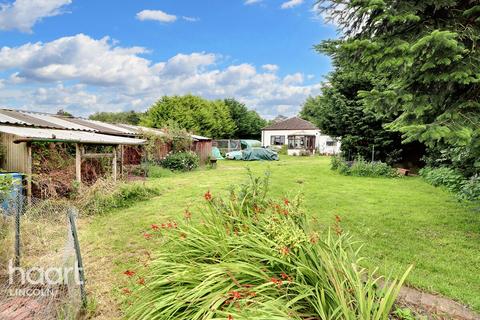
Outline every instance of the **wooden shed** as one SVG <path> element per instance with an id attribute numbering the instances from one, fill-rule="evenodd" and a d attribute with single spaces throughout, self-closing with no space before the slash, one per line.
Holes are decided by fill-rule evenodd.
<path id="1" fill-rule="evenodd" d="M 107 158 L 111 159 L 113 179 L 117 179 L 117 174 L 122 172 L 123 167 L 122 158 L 117 156 L 122 153 L 123 146 L 130 145 L 144 145 L 145 140 L 135 138 L 134 133 L 123 128 L 88 120 L 64 117 L 41 113 L 0 109 L 0 139 L 2 146 L 2 169 L 12 172 L 17 172 L 25 174 L 27 178 L 27 195 L 30 200 L 32 193 L 32 143 L 39 142 L 75 144 L 75 174 L 77 182 L 82 183 L 82 160 L 89 159 Z M 113 152 L 105 153 L 90 153 L 85 151 L 87 146 L 113 146 Z M 116 168 L 119 161 L 121 168 Z"/>
<path id="2" fill-rule="evenodd" d="M 200 163 L 204 164 L 208 162 L 211 156 L 212 152 L 212 139 L 210 138 L 205 137 L 196 135 L 192 135 L 193 143 L 192 147 L 192 151 L 196 152 L 200 159 Z"/>

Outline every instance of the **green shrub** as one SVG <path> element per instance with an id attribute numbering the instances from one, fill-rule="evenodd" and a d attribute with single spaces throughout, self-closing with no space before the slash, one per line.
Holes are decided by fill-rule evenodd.
<path id="1" fill-rule="evenodd" d="M 467 179 L 459 172 L 454 169 L 446 167 L 440 167 L 436 168 L 430 167 L 422 168 L 419 173 L 427 182 L 436 187 L 443 187 L 456 194 L 459 199 L 466 200 L 480 200 L 480 177 L 477 175 Z"/>
<path id="2" fill-rule="evenodd" d="M 280 155 L 287 155 L 288 153 L 288 146 L 286 145 L 282 145 L 280 149 L 276 152 Z"/>
<path id="3" fill-rule="evenodd" d="M 183 152 L 171 153 L 160 162 L 161 166 L 168 169 L 175 171 L 190 171 L 198 168 L 199 164 L 199 158 L 197 154 L 193 152 L 189 151 L 187 152 Z"/>
<path id="4" fill-rule="evenodd" d="M 424 167 L 426 168 L 421 169 L 419 173 L 426 181 L 434 186 L 444 186 L 449 190 L 453 192 L 457 192 L 461 187 L 464 177 L 458 172 L 453 169 L 446 167 L 433 168 L 429 167 Z"/>
<path id="5" fill-rule="evenodd" d="M 232 190 L 230 197 L 218 198 L 209 192 L 205 193 L 206 209 L 200 216 L 201 224 L 187 221 L 167 231 L 159 231 L 152 241 L 159 241 L 156 257 L 147 269 L 131 282 L 133 287 L 129 288 L 127 317 L 131 319 L 296 319 L 370 319 L 387 320 L 399 291 L 408 271 L 401 280 L 393 280 L 384 286 L 378 286 L 380 280 L 360 266 L 359 249 L 350 236 L 342 232 L 338 220 L 334 229 L 321 233 L 313 229 L 300 205 L 300 199 L 273 199 L 268 196 L 268 176 L 264 178 L 252 177 L 249 183 Z"/>
<path id="6" fill-rule="evenodd" d="M 344 160 L 339 156 L 333 156 L 331 159 L 331 169 L 339 172 L 344 175 L 358 176 L 367 177 L 399 177 L 399 175 L 395 169 L 391 167 L 387 164 L 382 162 L 367 162 L 362 157 L 358 158 L 350 165 Z"/>
<path id="7" fill-rule="evenodd" d="M 458 193 L 459 198 L 466 200 L 479 201 L 480 199 L 480 175 L 476 175 L 474 176 L 473 176 L 469 179 L 463 181 L 460 189 Z"/>
<path id="8" fill-rule="evenodd" d="M 138 182 L 133 183 L 115 182 L 111 180 L 98 180 L 92 187 L 84 187 L 74 201 L 74 202 L 81 212 L 82 214 L 91 215 L 101 214 L 111 210 L 130 206 L 132 204 L 138 201 L 146 200 L 158 195 L 159 193 L 158 189 L 146 186 L 144 183 Z"/>

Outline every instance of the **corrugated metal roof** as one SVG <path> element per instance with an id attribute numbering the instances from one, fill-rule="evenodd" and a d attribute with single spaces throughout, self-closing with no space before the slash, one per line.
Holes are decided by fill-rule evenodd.
<path id="1" fill-rule="evenodd" d="M 28 114 L 13 110 L 9 110 L 3 109 L 4 110 L 0 110 L 0 113 L 9 117 L 16 119 L 16 122 L 13 124 L 21 124 L 31 126 L 33 126 L 51 128 L 56 128 L 60 129 L 64 128 L 60 126 L 50 122 L 31 116 L 34 114 Z"/>
<path id="2" fill-rule="evenodd" d="M 19 120 L 15 118 L 5 114 L 1 113 L 1 109 L 0 112 L 0 123 L 15 124 L 26 125 L 30 125 L 30 124 Z"/>
<path id="3" fill-rule="evenodd" d="M 140 135 L 142 131 L 152 132 L 161 135 L 166 135 L 162 130 L 158 129 L 126 124 L 112 124 L 94 120 L 71 117 L 53 114 L 28 111 L 23 111 L 7 109 L 0 109 L 0 124 L 9 125 L 17 125 L 49 129 L 60 129 L 82 131 L 99 133 L 113 135 L 134 137 Z M 197 135 L 191 135 L 192 139 L 198 141 L 212 140 L 210 138 Z"/>
<path id="4" fill-rule="evenodd" d="M 34 141 L 62 141 L 82 143 L 93 144 L 131 145 L 139 145 L 145 143 L 145 140 L 132 138 L 108 135 L 90 132 L 69 130 L 50 129 L 25 127 L 7 126 L 0 125 L 0 132 L 12 134 L 18 137 L 17 141 L 25 141 L 29 140 Z"/>
<path id="5" fill-rule="evenodd" d="M 213 140 L 210 138 L 197 135 L 191 135 L 192 138 L 196 140 L 202 141 L 203 140 Z"/>
<path id="6" fill-rule="evenodd" d="M 67 129 L 73 130 L 94 131 L 93 129 L 86 126 L 80 125 L 73 122 L 69 121 L 69 118 L 58 116 L 47 114 L 35 113 L 20 111 L 20 113 L 29 115 L 30 116 L 35 119 L 45 121 L 54 125 L 57 127 Z"/>
<path id="7" fill-rule="evenodd" d="M 93 120 L 86 119 L 82 119 L 85 124 L 86 122 L 86 125 L 99 127 L 103 127 L 105 132 L 107 131 L 118 132 L 119 134 L 134 135 L 136 134 L 136 132 L 116 125 L 104 122 Z"/>

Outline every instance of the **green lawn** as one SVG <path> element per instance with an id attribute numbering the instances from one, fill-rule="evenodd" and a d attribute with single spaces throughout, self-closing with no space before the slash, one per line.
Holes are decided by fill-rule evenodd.
<path id="1" fill-rule="evenodd" d="M 128 284 L 122 272 L 128 268 L 135 269 L 148 260 L 147 252 L 154 252 L 153 242 L 144 239 L 143 234 L 152 223 L 161 223 L 169 219 L 182 219 L 184 209 L 189 208 L 194 214 L 203 203 L 203 194 L 209 189 L 214 196 L 227 191 L 228 186 L 245 181 L 248 167 L 255 173 L 263 173 L 266 169 L 272 172 L 271 184 L 274 195 L 291 197 L 298 193 L 303 193 L 305 210 L 325 226 L 332 224 L 336 215 L 342 216 L 342 228 L 364 243 L 365 265 L 371 268 L 379 268 L 378 273 L 398 275 L 413 263 L 415 268 L 406 281 L 409 285 L 447 296 L 468 305 L 476 311 L 480 311 L 480 214 L 460 204 L 447 192 L 429 185 L 416 176 L 396 179 L 349 177 L 339 175 L 329 170 L 329 159 L 324 157 L 283 157 L 279 162 L 243 162 L 221 161 L 216 170 L 201 170 L 148 181 L 147 183 L 158 186 L 162 191 L 161 195 L 149 201 L 137 203 L 132 207 L 81 221 L 80 231 L 89 289 L 98 304 L 99 318 L 115 318 L 122 314 L 117 304 L 122 300 L 121 288 Z"/>

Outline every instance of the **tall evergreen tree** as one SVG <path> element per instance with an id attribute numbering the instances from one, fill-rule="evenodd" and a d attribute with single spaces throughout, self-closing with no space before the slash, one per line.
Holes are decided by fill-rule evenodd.
<path id="1" fill-rule="evenodd" d="M 333 18 L 343 31 L 343 39 L 324 42 L 319 48 L 334 57 L 338 64 L 348 65 L 361 72 L 371 74 L 373 87 L 360 93 L 364 106 L 382 116 L 393 119 L 387 127 L 402 133 L 405 141 L 422 141 L 432 149 L 437 148 L 454 150 L 450 157 L 462 157 L 467 162 L 473 163 L 468 174 L 478 172 L 480 164 L 480 7 L 478 0 L 427 0 L 423 1 L 371 0 L 321 0 L 318 7 L 327 15 Z"/>
<path id="2" fill-rule="evenodd" d="M 389 121 L 380 117 L 371 111 L 365 109 L 358 95 L 358 90 L 368 90 L 373 88 L 368 76 L 360 74 L 348 69 L 348 66 L 337 66 L 336 70 L 329 75 L 328 82 L 322 87 L 322 95 L 308 98 L 303 106 L 300 114 L 302 118 L 312 121 L 327 135 L 341 138 L 341 148 L 344 155 L 350 159 L 359 156 L 370 159 L 373 153 L 375 160 L 381 160 L 392 164 L 403 160 L 403 147 L 400 134 L 387 130 L 382 125 Z"/>

